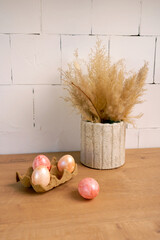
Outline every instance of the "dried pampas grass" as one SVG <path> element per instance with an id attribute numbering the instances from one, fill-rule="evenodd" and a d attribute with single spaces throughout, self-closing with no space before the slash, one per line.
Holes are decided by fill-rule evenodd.
<path id="1" fill-rule="evenodd" d="M 73 107 L 78 109 L 82 116 L 84 120 L 101 123 L 109 123 L 122 121 L 133 123 L 133 119 L 141 116 L 142 115 L 135 116 L 131 116 L 132 109 L 135 104 L 141 103 L 141 97 L 145 91 L 144 87 L 148 69 L 147 63 L 144 63 L 144 66 L 136 73 L 127 73 L 125 69 L 124 61 L 121 60 L 113 64 L 112 65 L 111 60 L 106 53 L 105 47 L 102 45 L 100 40 L 97 40 L 96 44 L 95 49 L 91 49 L 91 52 L 89 56 L 89 61 L 85 65 L 87 69 L 87 73 L 85 75 L 82 70 L 82 64 L 85 61 L 81 61 L 78 56 L 78 51 L 74 53 L 75 59 L 72 63 L 68 64 L 68 70 L 65 71 L 61 70 L 64 84 L 70 95 L 64 100 L 72 102 Z"/>

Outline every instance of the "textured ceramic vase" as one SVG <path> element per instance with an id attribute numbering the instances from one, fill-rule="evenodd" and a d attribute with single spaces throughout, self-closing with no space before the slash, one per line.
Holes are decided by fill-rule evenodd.
<path id="1" fill-rule="evenodd" d="M 109 169 L 116 168 L 122 166 L 125 162 L 125 141 L 126 129 L 126 125 L 123 121 L 116 123 L 111 124 L 93 123 L 85 121 L 81 121 L 81 163 L 89 167 L 97 169 Z"/>

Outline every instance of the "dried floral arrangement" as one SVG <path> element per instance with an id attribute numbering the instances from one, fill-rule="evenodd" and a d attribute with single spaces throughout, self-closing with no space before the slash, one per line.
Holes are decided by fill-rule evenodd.
<path id="1" fill-rule="evenodd" d="M 65 100 L 71 102 L 74 108 L 78 109 L 84 120 L 97 123 L 111 123 L 115 122 L 124 121 L 129 123 L 133 123 L 133 118 L 138 118 L 142 116 L 142 113 L 137 116 L 131 116 L 134 105 L 142 102 L 140 98 L 143 94 L 145 90 L 145 80 L 147 75 L 148 69 L 147 63 L 144 63 L 144 65 L 137 73 L 133 72 L 126 72 L 124 61 L 122 60 L 112 64 L 110 58 L 106 52 L 105 46 L 102 46 L 101 40 L 97 40 L 96 44 L 95 49 L 91 49 L 89 56 L 89 62 L 79 59 L 78 52 L 79 51 L 75 51 L 74 57 L 75 57 L 74 61 L 68 65 L 68 70 L 65 71 L 61 70 L 63 82 L 65 83 L 65 88 L 69 91 L 69 96 L 65 98 Z M 82 66 L 84 64 L 87 70 L 87 74 L 83 73 Z"/>

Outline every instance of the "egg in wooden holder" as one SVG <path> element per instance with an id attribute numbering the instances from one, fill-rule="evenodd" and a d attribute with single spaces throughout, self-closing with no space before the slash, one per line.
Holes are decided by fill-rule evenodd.
<path id="1" fill-rule="evenodd" d="M 21 182 L 23 186 L 28 187 L 33 187 L 33 189 L 37 192 L 46 192 L 68 181 L 74 176 L 76 176 L 78 172 L 77 165 L 76 163 L 75 166 L 75 167 L 72 173 L 65 169 L 62 173 L 60 173 L 57 167 L 57 164 L 58 162 L 54 156 L 51 162 L 50 177 L 50 181 L 48 185 L 44 187 L 44 186 L 39 185 L 35 185 L 32 183 L 32 179 L 31 177 L 33 172 L 33 168 L 31 167 L 29 167 L 26 173 L 27 174 L 22 175 L 17 172 L 16 173 L 16 179 L 17 183 L 19 181 Z"/>

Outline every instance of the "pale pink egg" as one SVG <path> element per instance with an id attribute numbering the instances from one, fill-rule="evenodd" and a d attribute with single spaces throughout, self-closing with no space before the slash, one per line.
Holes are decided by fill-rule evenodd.
<path id="1" fill-rule="evenodd" d="M 65 169 L 72 173 L 74 170 L 75 166 L 75 162 L 74 158 L 70 155 L 64 155 L 63 158 L 62 156 L 58 162 L 58 166 L 57 166 L 59 171 L 61 172 Z"/>
<path id="2" fill-rule="evenodd" d="M 79 183 L 78 188 L 79 193 L 83 198 L 88 199 L 92 199 L 96 197 L 98 195 L 99 191 L 99 185 L 97 181 L 95 179 L 91 178 L 86 178 L 82 179 Z"/>
<path id="3" fill-rule="evenodd" d="M 43 165 L 41 166 L 45 166 L 49 169 L 47 170 L 50 170 L 51 166 L 50 160 L 44 155 L 40 155 L 36 156 L 34 160 L 32 165 L 33 169 L 38 168 L 36 167 Z"/>
<path id="4" fill-rule="evenodd" d="M 43 166 L 39 166 L 33 171 L 32 176 L 32 183 L 35 185 L 40 185 L 44 186 L 44 187 L 48 185 L 50 181 L 50 173 L 47 167 Z"/>

